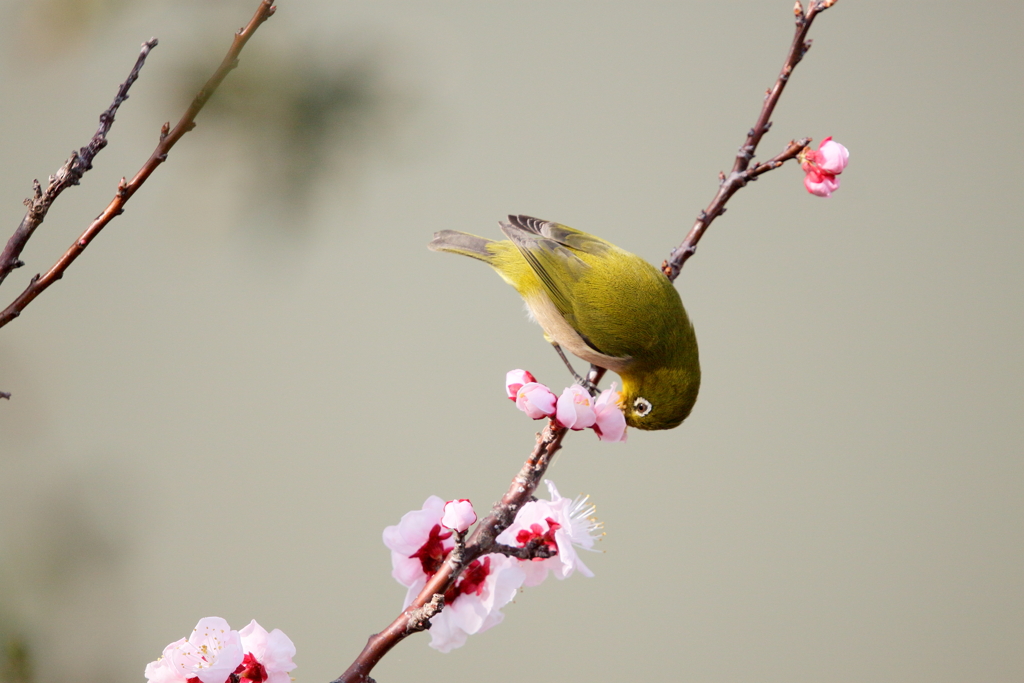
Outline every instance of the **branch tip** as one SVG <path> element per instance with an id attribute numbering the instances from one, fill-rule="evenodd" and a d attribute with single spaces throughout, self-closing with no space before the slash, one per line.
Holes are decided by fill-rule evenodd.
<path id="1" fill-rule="evenodd" d="M 793 10 L 796 26 L 794 37 L 778 77 L 773 87 L 766 89 L 761 111 L 753 127 L 748 130 L 747 139 L 736 155 L 730 174 L 719 173 L 719 188 L 712 200 L 689 231 L 681 244 L 673 250 L 662 266 L 662 270 L 671 281 L 675 280 L 684 264 L 695 252 L 696 244 L 715 218 L 725 213 L 725 204 L 737 190 L 767 171 L 780 167 L 784 162 L 795 158 L 810 140 L 793 141 L 782 153 L 763 163 L 753 163 L 757 147 L 772 125 L 770 118 L 794 69 L 813 43 L 806 37 L 818 12 L 832 6 L 838 0 L 808 0 L 806 9 L 800 0 L 795 0 Z"/>

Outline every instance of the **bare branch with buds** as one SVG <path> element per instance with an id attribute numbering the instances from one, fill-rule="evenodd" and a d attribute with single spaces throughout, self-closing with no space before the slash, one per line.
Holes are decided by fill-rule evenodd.
<path id="1" fill-rule="evenodd" d="M 805 12 L 801 3 L 797 0 L 794 7 L 796 29 L 794 37 L 777 81 L 766 93 L 761 112 L 736 155 L 732 169 L 729 174 L 720 173 L 720 186 L 710 204 L 701 212 L 683 241 L 663 263 L 661 269 L 670 280 L 674 281 L 685 263 L 696 251 L 697 244 L 711 223 L 726 210 L 725 205 L 734 193 L 760 175 L 782 165 L 785 161 L 796 158 L 804 147 L 811 142 L 809 137 L 793 142 L 781 153 L 767 162 L 750 167 L 758 145 L 771 126 L 770 117 L 795 67 L 811 47 L 811 41 L 805 37 L 817 15 L 834 4 L 835 0 L 812 0 Z M 798 142 L 803 144 L 794 149 Z"/>

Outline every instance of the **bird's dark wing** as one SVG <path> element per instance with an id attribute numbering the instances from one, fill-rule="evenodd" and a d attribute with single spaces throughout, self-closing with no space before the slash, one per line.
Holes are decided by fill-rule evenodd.
<path id="1" fill-rule="evenodd" d="M 574 253 L 573 248 L 544 233 L 551 226 L 564 227 L 556 224 L 524 216 L 509 216 L 510 222 L 500 222 L 501 230 L 514 244 L 540 280 L 551 300 L 559 311 L 575 327 L 575 313 L 570 294 L 574 284 L 591 267 Z"/>
<path id="2" fill-rule="evenodd" d="M 526 216 L 520 215 L 518 216 L 509 216 L 509 221 L 516 226 L 528 231 L 551 239 L 568 248 L 589 254 L 599 256 L 614 248 L 609 242 L 589 234 L 558 223 L 543 220 Z"/>

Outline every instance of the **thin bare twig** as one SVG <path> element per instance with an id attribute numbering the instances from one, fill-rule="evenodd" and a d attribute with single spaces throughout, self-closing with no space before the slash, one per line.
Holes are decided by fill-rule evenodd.
<path id="1" fill-rule="evenodd" d="M 767 91 L 761 112 L 737 154 L 731 171 L 728 175 L 720 174 L 720 187 L 712 201 L 698 216 L 693 226 L 683 241 L 662 264 L 662 270 L 671 281 L 675 280 L 685 262 L 695 253 L 697 244 L 711 223 L 726 210 L 725 205 L 734 193 L 761 174 L 780 166 L 787 160 L 795 158 L 809 142 L 809 138 L 791 142 L 784 151 L 767 162 L 750 167 L 758 145 L 771 126 L 770 118 L 786 84 L 796 66 L 811 47 L 811 41 L 805 37 L 817 15 L 834 4 L 837 0 L 812 0 L 805 12 L 801 3 L 797 0 L 794 7 L 796 28 L 792 43 L 779 76 L 773 87 Z"/>
<path id="2" fill-rule="evenodd" d="M 70 157 L 57 172 L 49 177 L 48 184 L 44 192 L 38 180 L 33 181 L 33 196 L 25 200 L 28 211 L 0 255 L 0 284 L 11 271 L 24 265 L 19 256 L 37 227 L 42 223 L 51 204 L 67 188 L 78 184 L 85 172 L 91 169 L 93 159 L 107 144 L 107 137 L 119 106 L 129 97 L 128 90 L 137 79 L 149 53 L 159 43 L 155 37 L 143 44 L 139 56 L 126 81 L 121 84 L 112 103 L 99 117 L 99 128 L 86 146 L 72 152 Z"/>
<path id="3" fill-rule="evenodd" d="M 114 198 L 107 207 L 45 274 L 35 276 L 25 290 L 5 309 L 0 314 L 0 328 L 21 314 L 22 310 L 47 288 L 62 277 L 64 272 L 113 218 L 123 213 L 123 207 L 161 163 L 166 161 L 168 152 L 183 135 L 195 127 L 195 118 L 207 101 L 229 72 L 238 65 L 238 55 L 259 26 L 273 14 L 276 8 L 270 0 L 261 0 L 260 5 L 247 25 L 238 31 L 222 63 L 195 97 L 185 113 L 172 130 L 167 122 L 162 128 L 158 145 L 148 160 L 130 181 L 122 178 Z"/>

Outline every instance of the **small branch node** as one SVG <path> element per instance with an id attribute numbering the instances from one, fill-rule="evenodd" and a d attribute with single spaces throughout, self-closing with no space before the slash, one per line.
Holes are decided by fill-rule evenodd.
<path id="1" fill-rule="evenodd" d="M 429 620 L 443 609 L 445 603 L 443 594 L 436 593 L 431 597 L 430 601 L 419 608 L 411 610 L 408 614 L 408 619 L 406 627 L 406 633 L 419 632 L 430 628 L 430 624 Z"/>
<path id="2" fill-rule="evenodd" d="M 551 547 L 541 539 L 533 539 L 522 547 L 517 547 L 496 543 L 491 547 L 491 552 L 498 553 L 510 557 L 526 561 L 536 559 L 547 559 L 557 555 L 557 549 Z"/>

